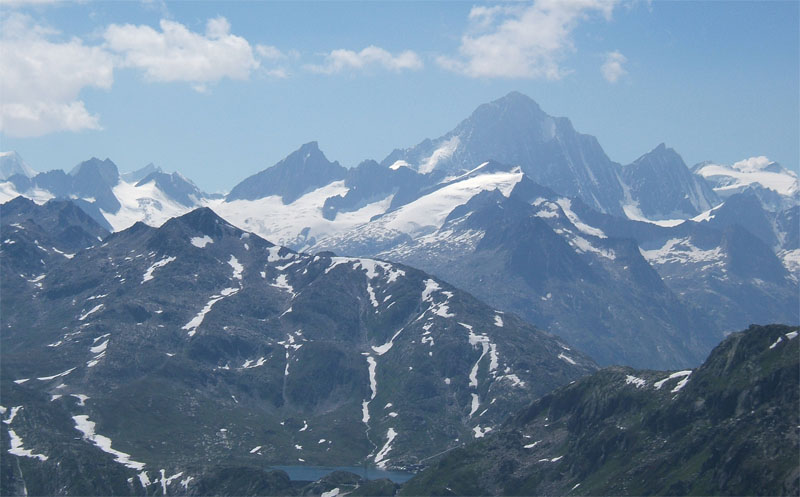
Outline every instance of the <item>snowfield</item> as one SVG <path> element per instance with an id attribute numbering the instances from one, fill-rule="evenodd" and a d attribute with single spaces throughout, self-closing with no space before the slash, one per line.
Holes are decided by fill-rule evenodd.
<path id="1" fill-rule="evenodd" d="M 758 185 L 776 192 L 781 195 L 792 196 L 800 193 L 800 184 L 796 173 L 785 169 L 763 156 L 757 156 L 737 162 L 729 166 L 725 165 L 709 163 L 697 170 L 697 174 L 717 185 L 713 188 L 720 196 L 725 197 L 742 190 L 751 185 Z"/>
<path id="2" fill-rule="evenodd" d="M 344 196 L 349 190 L 342 181 L 337 181 L 308 193 L 288 204 L 284 204 L 281 196 L 271 196 L 255 200 L 236 200 L 228 202 L 221 199 L 209 201 L 205 204 L 219 215 L 242 229 L 252 232 L 279 245 L 294 247 L 301 249 L 313 243 L 313 240 L 341 232 L 369 221 L 373 216 L 384 213 L 391 203 L 392 195 L 367 205 L 356 211 L 339 213 L 334 220 L 325 219 L 322 215 L 322 208 L 326 199 L 338 195 Z"/>

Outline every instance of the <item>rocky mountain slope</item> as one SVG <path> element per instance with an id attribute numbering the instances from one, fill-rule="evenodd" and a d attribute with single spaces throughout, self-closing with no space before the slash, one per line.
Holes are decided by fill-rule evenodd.
<path id="1" fill-rule="evenodd" d="M 639 371 L 618 367 L 608 368 L 560 389 L 535 402 L 487 438 L 451 452 L 433 466 L 407 483 L 400 492 L 405 495 L 795 495 L 800 491 L 800 467 L 798 463 L 800 412 L 800 376 L 798 327 L 774 326 L 755 326 L 727 337 L 698 369 L 673 372 Z"/>
<path id="2" fill-rule="evenodd" d="M 4 255 L 0 260 L 0 266 L 3 272 L 3 300 L 16 299 L 19 290 L 26 291 L 29 283 L 35 283 L 39 288 L 50 269 L 72 259 L 78 251 L 95 245 L 109 233 L 72 202 L 54 200 L 40 206 L 24 197 L 19 197 L 2 205 L 2 219 L 0 219 L 3 237 L 0 247 Z M 19 304 L 24 307 L 24 299 Z"/>
<path id="3" fill-rule="evenodd" d="M 662 144 L 621 169 L 621 176 L 625 185 L 626 200 L 623 209 L 627 217 L 634 219 L 640 218 L 657 220 L 664 219 L 688 219 L 708 210 L 721 202 L 711 187 L 700 177 L 692 174 L 676 151 Z"/>
<path id="4" fill-rule="evenodd" d="M 437 223 L 433 216 L 418 216 L 413 219 L 427 219 L 430 227 L 420 234 L 408 236 L 396 228 L 410 225 L 421 231 L 421 223 L 410 221 L 412 213 L 432 212 L 431 205 L 441 205 L 455 195 L 437 191 L 339 237 L 321 241 L 317 249 L 328 248 L 347 253 L 375 256 L 412 265 L 441 276 L 492 304 L 514 312 L 569 340 L 603 364 L 622 363 L 653 367 L 670 367 L 696 365 L 722 337 L 704 322 L 701 314 L 680 300 L 666 285 L 641 254 L 636 243 L 628 237 L 609 236 L 600 229 L 589 225 L 576 213 L 590 210 L 580 200 L 563 197 L 498 164 L 488 162 L 483 168 L 491 171 L 464 181 L 488 182 L 490 177 L 510 177 L 513 182 L 499 190 L 484 190 L 460 205 L 448 206 L 449 215 Z M 461 182 L 453 182 L 452 191 Z M 695 330 L 709 330 L 704 335 Z"/>
<path id="5" fill-rule="evenodd" d="M 140 223 L 85 246 L 102 229 L 84 215 L 71 224 L 95 226 L 74 245 L 85 247 L 65 257 L 49 249 L 57 243 L 49 239 L 40 251 L 51 253 L 55 264 L 23 271 L 29 254 L 13 251 L 69 206 L 55 201 L 40 207 L 22 198 L 2 206 L 0 221 L 5 240 L 0 253 L 4 294 L 0 308 L 3 318 L 0 372 L 4 420 L 3 494 L 26 491 L 37 494 L 116 494 L 189 491 L 224 467 L 257 468 L 270 464 L 343 464 L 406 467 L 496 429 L 510 411 L 597 368 L 592 361 L 557 338 L 537 330 L 514 315 L 494 310 L 466 293 L 411 267 L 376 260 L 296 253 L 234 227 L 207 209 L 199 209 L 154 228 Z M 28 209 L 25 215 L 6 214 Z"/>

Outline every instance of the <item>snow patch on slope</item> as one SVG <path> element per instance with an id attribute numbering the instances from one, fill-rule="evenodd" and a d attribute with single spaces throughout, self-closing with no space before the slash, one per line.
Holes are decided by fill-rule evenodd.
<path id="1" fill-rule="evenodd" d="M 785 250 L 778 252 L 778 256 L 781 260 L 784 266 L 790 273 L 795 275 L 800 274 L 800 249 L 795 249 L 791 250 Z"/>
<path id="2" fill-rule="evenodd" d="M 418 168 L 418 172 L 421 174 L 427 174 L 433 171 L 441 161 L 449 159 L 457 149 L 460 143 L 460 139 L 457 135 L 444 142 L 428 157 L 422 161 Z"/>
<path id="3" fill-rule="evenodd" d="M 217 302 L 238 292 L 239 288 L 226 288 L 221 291 L 219 295 L 213 295 L 204 307 L 198 314 L 182 327 L 182 329 L 187 331 L 189 336 L 194 336 L 198 327 L 202 324 L 206 315 Z"/>
<path id="4" fill-rule="evenodd" d="M 276 279 L 274 283 L 270 284 L 270 286 L 283 290 L 289 293 L 294 297 L 296 295 L 294 291 L 293 287 L 288 281 L 288 277 L 284 274 L 280 274 Z"/>
<path id="5" fill-rule="evenodd" d="M 655 390 L 660 390 L 665 383 L 670 380 L 677 378 L 685 378 L 680 381 L 672 391 L 673 392 L 677 392 L 685 385 L 688 380 L 688 376 L 692 374 L 692 370 L 685 370 L 683 371 L 679 371 L 671 374 L 667 377 L 654 383 L 653 386 Z"/>
<path id="6" fill-rule="evenodd" d="M 176 260 L 176 257 L 164 257 L 164 258 L 154 263 L 148 268 L 144 274 L 141 284 L 142 284 L 153 279 L 153 273 L 155 269 L 163 267 L 172 262 Z"/>
<path id="7" fill-rule="evenodd" d="M 230 260 L 229 258 L 228 264 L 232 267 L 233 271 L 233 278 L 242 281 L 242 274 L 244 267 L 240 264 L 238 260 L 235 256 L 231 255 Z"/>
<path id="8" fill-rule="evenodd" d="M 142 470 L 146 464 L 132 460 L 130 455 L 112 448 L 112 442 L 110 438 L 95 433 L 95 422 L 89 420 L 87 415 L 78 415 L 72 417 L 75 423 L 75 428 L 83 434 L 83 438 L 91 442 L 103 451 L 115 456 L 115 461 L 131 469 Z"/>
<path id="9" fill-rule="evenodd" d="M 33 453 L 31 449 L 24 449 L 22 439 L 10 428 L 8 432 L 10 439 L 10 446 L 9 453 L 20 457 L 27 457 L 37 459 L 41 461 L 45 461 L 49 458 L 46 455 Z"/>
<path id="10" fill-rule="evenodd" d="M 396 338 L 405 328 L 402 328 L 396 332 L 389 341 L 384 344 L 380 346 L 372 346 L 373 351 L 379 356 L 384 354 L 389 351 L 393 347 L 393 343 Z"/>
<path id="11" fill-rule="evenodd" d="M 99 304 L 94 307 L 90 310 L 82 314 L 78 319 L 79 321 L 83 321 L 91 315 L 100 310 L 104 307 L 104 304 Z"/>
<path id="12" fill-rule="evenodd" d="M 679 263 L 677 264 L 694 263 L 719 262 L 724 255 L 721 247 L 716 247 L 710 250 L 703 250 L 693 245 L 691 239 L 687 237 L 685 238 L 674 238 L 666 241 L 662 247 L 656 249 L 648 250 L 640 249 L 641 253 L 649 263 L 656 264 Z"/>
<path id="13" fill-rule="evenodd" d="M 646 384 L 646 380 L 637 377 L 632 375 L 627 375 L 626 378 L 626 384 L 631 384 L 635 385 L 637 389 L 640 388 L 644 387 Z"/>
<path id="14" fill-rule="evenodd" d="M 387 461 L 385 457 L 392 448 L 392 444 L 398 433 L 391 427 L 387 430 L 387 440 L 382 448 L 375 457 L 374 461 L 378 467 L 382 469 L 385 468 Z"/>
<path id="15" fill-rule="evenodd" d="M 562 360 L 572 365 L 575 365 L 576 363 L 573 359 L 563 353 L 560 353 L 557 357 Z"/>
<path id="16" fill-rule="evenodd" d="M 191 237 L 190 241 L 192 245 L 198 248 L 203 248 L 207 245 L 213 243 L 213 239 L 208 236 L 207 234 L 202 237 Z"/>
<path id="17" fill-rule="evenodd" d="M 590 241 L 580 236 L 575 235 L 567 241 L 580 253 L 585 253 L 589 252 L 594 253 L 602 257 L 612 260 L 616 260 L 616 253 L 612 250 L 595 247 Z"/>
<path id="18" fill-rule="evenodd" d="M 581 221 L 571 208 L 571 200 L 567 198 L 560 198 L 555 201 L 559 205 L 569 221 L 580 231 L 586 234 L 600 238 L 606 238 L 605 234 L 602 230 L 590 226 Z"/>
<path id="19" fill-rule="evenodd" d="M 628 219 L 635 221 L 645 222 L 648 223 L 663 227 L 673 227 L 681 224 L 686 221 L 682 219 L 656 220 L 652 220 L 646 217 L 641 211 L 638 205 L 638 202 L 622 205 L 623 211 Z"/>

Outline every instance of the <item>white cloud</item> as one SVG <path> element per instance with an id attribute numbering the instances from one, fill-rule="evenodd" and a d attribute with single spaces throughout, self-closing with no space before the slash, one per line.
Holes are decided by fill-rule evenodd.
<path id="1" fill-rule="evenodd" d="M 485 7 L 481 6 L 472 8 L 469 15 L 469 28 L 462 37 L 458 57 L 440 56 L 436 60 L 443 68 L 472 77 L 536 78 L 559 79 L 567 72 L 561 66 L 561 61 L 566 53 L 574 50 L 571 34 L 578 22 L 593 14 L 601 14 L 608 20 L 618 0 L 538 0 L 532 4 Z"/>
<path id="2" fill-rule="evenodd" d="M 371 45 L 358 52 L 345 49 L 334 50 L 326 55 L 324 64 L 306 66 L 310 71 L 327 74 L 337 73 L 348 70 L 361 70 L 373 67 L 378 67 L 397 72 L 404 70 L 416 70 L 422 68 L 423 64 L 420 58 L 415 52 L 407 50 L 394 55 L 382 48 Z"/>
<path id="3" fill-rule="evenodd" d="M 773 162 L 765 156 L 756 156 L 736 162 L 731 167 L 742 172 L 746 172 L 748 173 L 761 171 Z"/>
<path id="4" fill-rule="evenodd" d="M 252 47 L 246 39 L 230 33 L 230 24 L 224 17 L 207 20 L 205 34 L 192 32 L 180 23 L 168 20 L 160 20 L 160 31 L 144 25 L 110 25 L 103 35 L 108 49 L 120 55 L 120 66 L 144 69 L 147 80 L 159 82 L 183 81 L 193 83 L 193 88 L 205 90 L 206 84 L 216 82 L 224 78 L 247 80 L 252 71 L 259 67 L 259 62 L 254 56 Z"/>
<path id="5" fill-rule="evenodd" d="M 13 12 L 3 17 L 0 27 L 0 132 L 16 137 L 32 137 L 60 131 L 77 131 L 101 128 L 99 116 L 88 111 L 79 94 L 86 87 L 110 89 L 113 83 L 113 72 L 116 67 L 129 67 L 144 70 L 147 79 L 156 82 L 187 81 L 196 92 L 208 92 L 210 85 L 224 78 L 246 80 L 255 71 L 272 78 L 286 78 L 290 73 L 284 68 L 262 68 L 249 42 L 245 39 L 230 33 L 231 25 L 223 16 L 208 20 L 204 34 L 194 33 L 178 22 L 166 20 L 160 21 L 160 31 L 147 26 L 125 25 L 109 25 L 103 33 L 104 44 L 90 47 L 80 39 L 59 40 L 59 32 L 33 22 L 29 15 Z M 257 45 L 254 50 L 263 60 L 297 59 L 299 55 L 295 50 L 284 53 L 272 46 Z M 9 0 L 0 0 L 5 5 Z"/>
<path id="6" fill-rule="evenodd" d="M 256 45 L 256 51 L 259 56 L 265 59 L 271 59 L 275 60 L 279 59 L 283 59 L 287 57 L 287 55 L 277 48 L 273 46 L 264 45 L 258 44 L 260 45 Z"/>
<path id="7" fill-rule="evenodd" d="M 628 60 L 623 54 L 618 51 L 613 51 L 606 54 L 605 62 L 602 64 L 601 69 L 603 76 L 608 82 L 615 83 L 619 78 L 628 73 L 622 66 Z"/>
<path id="8" fill-rule="evenodd" d="M 254 47 L 257 54 L 263 61 L 268 61 L 273 64 L 292 62 L 297 61 L 300 57 L 300 53 L 295 50 L 290 50 L 285 52 L 273 46 L 259 44 Z M 275 65 L 271 67 L 263 67 L 259 69 L 259 74 L 268 78 L 277 79 L 287 79 L 291 74 L 290 70 L 283 66 Z"/>
<path id="9" fill-rule="evenodd" d="M 89 112 L 79 97 L 81 90 L 88 87 L 109 89 L 113 82 L 113 61 L 111 56 L 100 48 L 85 45 L 80 39 L 74 38 L 67 41 L 51 41 L 58 33 L 52 30 L 32 23 L 30 17 L 20 14 L 12 14 L 5 18 L 0 26 L 0 104 L 0 131 L 13 137 L 33 137 L 64 130 L 77 131 L 88 129 L 100 129 L 99 117 Z"/>

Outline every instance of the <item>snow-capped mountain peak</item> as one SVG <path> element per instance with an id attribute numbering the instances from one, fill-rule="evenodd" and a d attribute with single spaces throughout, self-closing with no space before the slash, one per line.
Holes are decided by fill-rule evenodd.
<path id="1" fill-rule="evenodd" d="M 491 160 L 501 163 L 519 165 L 524 173 L 538 183 L 552 187 L 564 195 L 581 197 L 588 204 L 605 212 L 621 213 L 620 201 L 622 190 L 614 164 L 606 155 L 594 137 L 578 133 L 567 118 L 550 116 L 532 99 L 518 92 L 512 92 L 501 98 L 479 106 L 452 130 L 437 138 L 424 140 L 414 147 L 394 150 L 381 163 L 384 167 L 398 169 L 404 166 L 438 180 L 468 171 L 478 164 Z"/>
<path id="2" fill-rule="evenodd" d="M 742 160 L 730 165 L 718 164 L 710 162 L 700 163 L 693 168 L 694 173 L 706 179 L 713 187 L 716 193 L 721 197 L 725 198 L 751 187 L 767 189 L 786 197 L 800 197 L 800 184 L 796 173 L 787 169 L 763 156 L 758 156 Z"/>
<path id="3" fill-rule="evenodd" d="M 14 175 L 18 174 L 30 178 L 34 177 L 37 173 L 14 151 L 8 151 L 4 152 L 0 152 L 0 180 L 5 180 Z"/>
<path id="4" fill-rule="evenodd" d="M 228 200 L 255 200 L 275 195 L 280 196 L 285 203 L 290 203 L 307 193 L 338 180 L 344 179 L 347 170 L 338 163 L 329 161 L 319 148 L 317 142 L 313 141 L 303 145 L 278 163 L 247 178 L 235 186 L 228 196 Z"/>
<path id="5" fill-rule="evenodd" d="M 126 173 L 121 174 L 121 178 L 125 181 L 135 183 L 140 181 L 152 173 L 157 172 L 164 172 L 161 167 L 156 166 L 152 162 L 140 169 Z"/>

